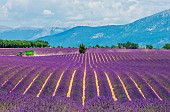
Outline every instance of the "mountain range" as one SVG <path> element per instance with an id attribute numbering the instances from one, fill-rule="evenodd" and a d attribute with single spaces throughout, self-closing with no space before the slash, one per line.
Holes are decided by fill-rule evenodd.
<path id="1" fill-rule="evenodd" d="M 0 26 L 0 38 L 3 39 L 7 39 L 28 40 L 41 40 L 48 41 L 51 45 L 56 47 L 58 45 L 66 47 L 76 47 L 80 44 L 83 43 L 87 46 L 93 46 L 97 44 L 105 46 L 117 45 L 117 43 L 130 41 L 136 43 L 138 43 L 140 47 L 143 47 L 148 44 L 152 45 L 156 48 L 160 48 L 166 43 L 170 43 L 170 9 L 169 9 L 144 18 L 138 20 L 128 24 L 122 25 L 116 25 L 100 26 L 96 27 L 84 26 L 79 26 L 71 28 L 54 28 L 56 27 L 50 28 L 19 28 L 15 29 L 5 28 L 8 29 L 4 31 Z"/>
<path id="2" fill-rule="evenodd" d="M 29 27 L 13 28 L 6 27 L 4 26 L 0 26 L 0 39 L 9 40 L 33 40 L 46 36 L 57 34 L 67 30 L 69 28 L 65 28 L 51 27 L 39 28 Z"/>

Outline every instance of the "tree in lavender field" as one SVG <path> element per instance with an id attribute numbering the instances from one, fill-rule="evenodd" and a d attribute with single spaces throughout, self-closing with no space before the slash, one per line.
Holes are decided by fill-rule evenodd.
<path id="1" fill-rule="evenodd" d="M 79 52 L 81 53 L 85 53 L 86 51 L 85 45 L 84 44 L 80 44 L 79 47 Z"/>

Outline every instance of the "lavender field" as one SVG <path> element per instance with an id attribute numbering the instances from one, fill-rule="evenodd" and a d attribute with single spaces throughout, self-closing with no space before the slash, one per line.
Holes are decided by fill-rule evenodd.
<path id="1" fill-rule="evenodd" d="M 27 57 L 14 56 L 20 51 L 31 50 L 29 49 L 0 49 L 0 110 L 19 112 L 28 111 L 42 111 L 40 112 L 49 111 L 64 111 L 75 112 L 81 111 L 86 112 L 103 111 L 110 112 L 114 111 L 119 112 L 124 111 L 131 112 L 135 111 L 143 112 L 147 111 L 148 112 L 168 112 L 170 108 L 170 51 L 164 50 L 146 50 L 104 49 L 87 49 L 86 54 L 79 54 L 78 49 L 38 49 L 30 49 L 35 50 L 36 54 L 35 56 Z"/>

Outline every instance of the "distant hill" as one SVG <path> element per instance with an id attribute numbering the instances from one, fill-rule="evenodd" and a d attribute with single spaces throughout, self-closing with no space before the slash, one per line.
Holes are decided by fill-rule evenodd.
<path id="1" fill-rule="evenodd" d="M 50 27 L 46 28 L 34 28 L 30 27 L 16 28 L 11 28 L 3 26 L 0 26 L 0 39 L 11 40 L 34 40 L 44 36 L 47 36 L 57 34 L 67 30 L 67 28 Z"/>
<path id="2" fill-rule="evenodd" d="M 104 45 L 115 45 L 120 42 L 132 41 L 133 42 L 138 43 L 141 47 L 146 45 L 147 44 L 151 44 L 155 47 L 157 48 L 161 48 L 164 44 L 170 42 L 170 10 L 165 10 L 165 11 L 146 17 L 129 24 L 123 25 L 119 25 L 101 26 L 97 27 L 79 26 L 73 28 L 63 32 L 55 35 L 47 36 L 38 39 L 48 41 L 51 45 L 56 46 L 61 45 L 65 47 L 72 46 L 77 46 L 81 43 L 83 43 L 87 46 L 93 46 L 97 44 Z"/>
<path id="3" fill-rule="evenodd" d="M 0 33 L 1 33 L 5 31 L 11 30 L 12 28 L 4 26 L 0 26 Z"/>

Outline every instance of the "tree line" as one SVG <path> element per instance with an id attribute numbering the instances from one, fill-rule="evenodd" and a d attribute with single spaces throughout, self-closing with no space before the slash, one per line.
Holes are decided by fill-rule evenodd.
<path id="1" fill-rule="evenodd" d="M 104 46 L 101 46 L 97 44 L 98 45 L 92 46 L 87 47 L 89 48 L 112 48 L 125 49 L 139 49 L 139 45 L 135 43 L 131 42 L 127 41 L 129 42 L 123 43 L 118 43 L 117 45 L 107 46 L 108 45 Z M 147 45 L 142 49 L 153 49 L 155 48 L 151 45 Z M 161 48 L 164 49 L 170 49 L 170 44 L 166 44 Z"/>
<path id="2" fill-rule="evenodd" d="M 107 46 L 101 46 L 97 44 L 98 45 L 91 47 L 90 45 L 89 48 L 112 48 L 127 49 L 138 49 L 139 47 L 139 45 L 128 41 L 129 42 L 123 43 L 118 43 L 118 45 L 116 46 L 112 45 L 111 47 Z M 79 45 L 79 53 L 83 53 L 84 54 L 85 53 L 87 48 L 86 48 L 84 44 L 83 43 Z M 170 49 L 170 44 L 166 44 L 161 48 L 166 49 Z M 147 45 L 146 44 L 145 49 L 153 49 L 153 46 L 151 45 Z"/>
<path id="3" fill-rule="evenodd" d="M 117 45 L 107 46 L 109 45 L 103 46 L 101 46 L 97 44 L 98 45 L 92 46 L 87 47 L 89 48 L 113 48 L 126 49 L 138 49 L 139 47 L 139 45 L 132 42 L 129 42 L 129 41 L 125 43 L 118 43 Z M 148 49 L 148 46 L 152 46 L 150 45 L 147 45 L 147 47 Z M 152 47 L 152 48 L 153 48 L 154 47 Z"/>
<path id="4" fill-rule="evenodd" d="M 163 49 L 170 49 L 170 44 L 165 44 L 163 47 Z"/>
<path id="5" fill-rule="evenodd" d="M 43 48 L 50 47 L 48 42 L 39 40 L 35 41 L 31 41 L 21 40 L 0 40 L 0 48 Z"/>
<path id="6" fill-rule="evenodd" d="M 17 40 L 1 40 L 0 38 L 0 48 L 47 48 L 51 47 L 47 41 L 43 41 L 39 40 L 35 41 Z M 98 44 L 94 46 L 88 46 L 88 48 L 112 48 L 127 49 L 138 49 L 139 47 L 139 45 L 135 43 L 131 42 L 127 41 L 129 42 L 123 43 L 118 43 L 117 45 L 107 46 L 109 45 L 103 46 L 101 46 Z M 170 44 L 166 44 L 161 48 L 164 49 L 170 49 Z M 153 46 L 151 45 L 146 45 L 145 48 L 148 49 L 153 49 Z M 65 48 L 62 46 L 57 46 L 57 48 Z M 70 48 L 75 48 L 73 47 L 67 47 Z"/>

